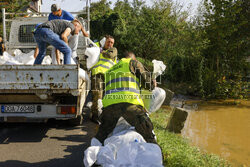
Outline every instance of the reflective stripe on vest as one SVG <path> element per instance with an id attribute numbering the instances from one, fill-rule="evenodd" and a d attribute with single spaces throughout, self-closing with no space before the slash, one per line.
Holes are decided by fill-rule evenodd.
<path id="1" fill-rule="evenodd" d="M 108 62 L 113 65 L 116 64 L 112 61 L 107 59 L 103 59 L 103 58 L 99 60 L 103 61 Z"/>
<path id="2" fill-rule="evenodd" d="M 100 73 L 103 74 L 115 64 L 116 64 L 116 59 L 114 62 L 112 59 L 106 58 L 104 57 L 102 53 L 101 52 L 99 60 L 92 68 L 92 75 L 95 75 Z M 96 43 L 95 44 L 99 47 L 100 47 L 100 43 L 98 42 Z"/>
<path id="3" fill-rule="evenodd" d="M 127 87 L 123 88 L 117 88 L 106 91 L 105 94 L 106 95 L 114 93 L 128 91 L 129 92 L 133 92 L 139 94 L 140 94 L 140 91 L 136 89 Z"/>
<path id="4" fill-rule="evenodd" d="M 140 94 L 139 85 L 139 81 L 137 77 L 131 73 L 129 66 L 131 60 L 129 57 L 128 59 L 124 58 L 111 68 L 105 73 L 105 86 L 106 84 L 103 100 L 103 106 L 106 107 L 113 104 L 122 103 L 129 103 L 144 106 L 144 104 L 141 98 Z"/>
<path id="5" fill-rule="evenodd" d="M 104 68 L 111 69 L 109 67 L 101 64 L 100 64 L 98 65 L 97 65 L 93 67 L 92 66 L 92 70 L 99 67 L 100 66 Z"/>
<path id="6" fill-rule="evenodd" d="M 140 87 L 139 82 L 137 82 L 134 78 L 128 77 L 123 77 L 119 78 L 113 79 L 105 84 L 106 88 L 109 84 L 117 82 L 126 81 L 135 82 L 138 86 L 139 87 Z"/>

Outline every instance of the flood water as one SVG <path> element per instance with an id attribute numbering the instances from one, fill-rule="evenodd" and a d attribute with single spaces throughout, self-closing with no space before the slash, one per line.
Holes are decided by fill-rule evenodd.
<path id="1" fill-rule="evenodd" d="M 221 102 L 217 101 L 203 102 L 190 103 L 192 107 L 193 105 L 192 111 L 190 111 L 182 131 L 182 135 L 190 140 L 193 145 L 198 146 L 201 150 L 218 155 L 226 159 L 234 166 L 250 166 L 250 101 L 240 101 L 240 104 L 234 105 L 236 104 Z"/>

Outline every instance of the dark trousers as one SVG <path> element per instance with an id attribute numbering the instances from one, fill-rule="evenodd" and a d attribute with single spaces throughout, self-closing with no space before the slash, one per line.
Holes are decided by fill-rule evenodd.
<path id="1" fill-rule="evenodd" d="M 113 130 L 115 127 L 120 117 L 123 117 L 130 125 L 135 127 L 135 129 L 138 133 L 142 135 L 145 140 L 150 143 L 156 143 L 155 136 L 153 132 L 153 125 L 150 119 L 147 115 L 145 111 L 142 106 L 132 104 L 128 103 L 121 103 L 117 104 L 114 104 L 107 107 L 103 109 L 103 111 L 100 117 L 101 121 L 101 124 L 97 133 L 95 137 L 102 143 Z"/>
<path id="2" fill-rule="evenodd" d="M 93 97 L 91 111 L 93 115 L 98 116 L 98 99 L 102 99 L 103 97 L 103 93 L 105 85 L 104 75 L 102 74 L 96 74 L 98 75 L 93 75 L 91 79 L 91 88 Z"/>

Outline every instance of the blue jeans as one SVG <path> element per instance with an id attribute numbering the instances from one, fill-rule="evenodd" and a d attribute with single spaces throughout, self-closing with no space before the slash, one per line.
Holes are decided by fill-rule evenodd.
<path id="1" fill-rule="evenodd" d="M 51 29 L 47 28 L 38 28 L 35 32 L 35 39 L 38 45 L 39 49 L 39 53 L 36 59 L 35 60 L 34 64 L 41 64 L 46 54 L 46 48 L 47 44 L 49 44 L 53 46 L 57 49 L 64 54 L 64 64 L 71 64 L 71 54 L 72 52 L 69 46 L 61 39 L 60 40 L 60 36 L 53 32 Z"/>

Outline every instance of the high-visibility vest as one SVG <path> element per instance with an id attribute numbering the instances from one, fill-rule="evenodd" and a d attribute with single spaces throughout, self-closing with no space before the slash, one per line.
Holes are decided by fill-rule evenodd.
<path id="1" fill-rule="evenodd" d="M 144 107 L 144 104 L 141 98 L 140 93 L 140 85 L 139 80 L 135 75 L 131 73 L 129 66 L 129 64 L 131 60 L 131 58 L 123 58 L 121 60 L 105 73 L 105 91 L 104 96 L 102 101 L 103 103 L 103 107 L 106 107 L 113 104 L 124 103 L 129 103 L 137 105 L 140 105 Z"/>
<path id="2" fill-rule="evenodd" d="M 92 68 L 92 75 L 95 75 L 100 73 L 103 74 L 108 70 L 114 65 L 116 64 L 116 59 L 114 62 L 113 60 L 109 58 L 105 58 L 101 52 L 99 60 Z M 99 48 L 100 46 L 99 42 L 98 41 L 97 43 L 95 43 Z"/>

